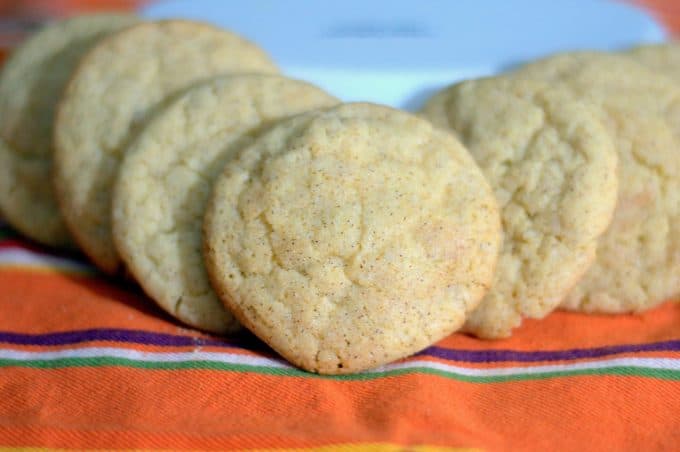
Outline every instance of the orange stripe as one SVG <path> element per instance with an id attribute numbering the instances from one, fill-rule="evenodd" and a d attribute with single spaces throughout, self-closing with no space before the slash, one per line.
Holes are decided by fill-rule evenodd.
<path id="1" fill-rule="evenodd" d="M 566 342 L 569 348 L 580 348 L 597 347 L 613 344 L 636 343 L 646 343 L 671 339 L 678 339 L 680 335 L 680 303 L 668 302 L 655 309 L 636 315 L 589 315 L 565 312 L 556 312 L 541 320 L 525 320 L 522 326 L 514 332 L 512 338 L 496 341 L 482 341 L 465 335 L 453 335 L 437 344 L 444 347 L 480 350 L 495 349 L 534 350 L 547 350 L 564 348 Z"/>
<path id="2" fill-rule="evenodd" d="M 509 443 L 517 450 L 544 449 L 559 443 L 564 451 L 588 444 L 592 449 L 658 450 L 662 440 L 677 437 L 677 412 L 680 402 L 677 382 L 631 377 L 580 377 L 494 384 L 493 391 L 488 386 L 453 381 L 429 375 L 413 375 L 362 382 L 345 382 L 317 379 L 289 378 L 196 370 L 178 372 L 111 368 L 80 368 L 47 370 L 6 368 L 0 376 L 3 399 L 0 418 L 7 429 L 0 436 L 6 445 L 43 445 L 55 447 L 209 447 L 219 442 L 225 447 L 301 447 L 357 441 L 457 445 L 498 449 Z M 72 434 L 58 434 L 50 429 L 57 426 Z M 113 426 L 118 426 L 114 436 L 104 433 Z"/>
<path id="3" fill-rule="evenodd" d="M 177 323 L 139 292 L 126 288 L 119 282 L 109 282 L 103 279 L 63 274 L 52 274 L 4 268 L 0 273 L 0 305 L 7 312 L 14 312 L 13 316 L 0 316 L 0 330 L 35 333 L 66 329 L 115 328 L 143 329 L 172 334 L 206 336 Z M 569 348 L 599 347 L 619 343 L 645 343 L 678 338 L 680 321 L 680 303 L 669 302 L 656 309 L 638 315 L 596 316 L 562 312 L 558 312 L 541 321 L 527 320 L 510 339 L 495 341 L 484 341 L 460 334 L 451 335 L 438 343 L 441 347 L 477 350 L 500 349 L 527 350 L 544 350 L 564 348 L 567 342 Z"/>
<path id="4" fill-rule="evenodd" d="M 94 278 L 62 273 L 47 273 L 16 269 L 1 269 L 0 274 L 0 304 L 15 316 L 0 316 L 0 329 L 32 333 L 48 332 L 50 326 L 67 325 L 69 329 L 114 328 L 147 329 L 159 332 L 174 334 L 197 334 L 175 322 L 132 286 L 127 288 L 119 281 L 108 281 L 102 278 Z"/>

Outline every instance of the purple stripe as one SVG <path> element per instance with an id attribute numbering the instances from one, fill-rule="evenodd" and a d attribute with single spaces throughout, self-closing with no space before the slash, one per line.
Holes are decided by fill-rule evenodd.
<path id="1" fill-rule="evenodd" d="M 24 334 L 8 332 L 0 332 L 0 343 L 41 346 L 56 346 L 98 341 L 105 341 L 160 346 L 176 347 L 187 346 L 208 346 L 249 348 L 251 340 L 246 336 L 236 337 L 228 341 L 223 339 L 175 335 L 138 330 L 116 329 L 91 329 L 42 334 Z"/>
<path id="2" fill-rule="evenodd" d="M 42 346 L 55 346 L 97 341 L 105 341 L 160 346 L 209 346 L 239 348 L 270 352 L 264 345 L 252 336 L 246 335 L 238 336 L 229 340 L 175 335 L 136 330 L 114 329 L 92 329 L 45 334 L 23 334 L 7 332 L 0 332 L 0 343 Z M 594 348 L 571 349 L 555 351 L 476 350 L 455 350 L 434 346 L 421 351 L 417 356 L 430 356 L 451 361 L 481 363 L 486 362 L 528 362 L 572 360 L 601 357 L 625 353 L 664 351 L 680 351 L 680 340 L 642 344 L 628 344 Z"/>
<path id="3" fill-rule="evenodd" d="M 660 351 L 680 351 L 680 340 L 639 344 L 625 344 L 594 348 L 569 349 L 554 351 L 525 351 L 503 350 L 454 350 L 433 346 L 422 351 L 418 355 L 428 356 L 455 361 L 480 363 L 485 362 L 528 362 L 551 361 L 574 360 L 601 357 L 625 353 L 632 353 Z"/>

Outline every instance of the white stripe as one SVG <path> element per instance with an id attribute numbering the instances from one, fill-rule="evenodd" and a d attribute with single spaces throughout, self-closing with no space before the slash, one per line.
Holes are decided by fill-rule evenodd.
<path id="1" fill-rule="evenodd" d="M 135 361 L 168 362 L 185 362 L 200 361 L 221 362 L 233 364 L 243 364 L 247 365 L 286 368 L 293 367 L 288 364 L 267 358 L 220 352 L 204 352 L 200 351 L 182 352 L 148 352 L 109 347 L 86 347 L 84 348 L 42 352 L 36 352 L 5 349 L 0 349 L 0 359 L 8 359 L 25 361 L 38 360 L 55 360 L 65 358 L 96 358 L 100 357 L 123 358 Z"/>
<path id="2" fill-rule="evenodd" d="M 18 248 L 9 248 L 0 250 L 0 265 L 14 265 L 45 268 L 45 267 L 76 271 L 93 271 L 92 267 L 86 264 L 70 259 L 52 256 Z"/>
<path id="3" fill-rule="evenodd" d="M 615 367 L 632 367 L 661 369 L 680 370 L 680 359 L 666 358 L 615 358 L 603 360 L 584 362 L 524 367 L 510 367 L 487 369 L 479 369 L 454 366 L 438 362 L 426 361 L 414 361 L 392 364 L 374 370 L 378 372 L 388 370 L 404 369 L 422 367 L 446 371 L 468 376 L 503 376 L 521 374 L 538 374 L 579 370 Z"/>
<path id="4" fill-rule="evenodd" d="M 289 365 L 272 359 L 230 353 L 197 351 L 189 352 L 147 352 L 106 347 L 88 347 L 86 348 L 41 352 L 4 349 L 0 351 L 0 359 L 7 359 L 23 361 L 42 360 L 48 361 L 64 358 L 122 358 L 142 362 L 184 362 L 203 361 L 281 368 L 293 368 Z M 402 369 L 423 368 L 434 369 L 472 377 L 505 376 L 521 374 L 535 374 L 615 367 L 629 367 L 680 370 L 680 359 L 668 358 L 641 358 L 625 357 L 586 362 L 520 367 L 481 369 L 456 366 L 437 362 L 418 360 L 387 365 L 370 371 L 371 374 Z"/>

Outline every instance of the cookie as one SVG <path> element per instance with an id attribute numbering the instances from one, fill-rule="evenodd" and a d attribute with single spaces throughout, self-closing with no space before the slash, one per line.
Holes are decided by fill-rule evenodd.
<path id="1" fill-rule="evenodd" d="M 5 219 L 24 235 L 46 245 L 63 247 L 72 245 L 69 233 L 61 218 L 49 179 L 52 162 L 52 128 L 56 106 L 68 79 L 83 54 L 104 36 L 138 21 L 134 16 L 107 14 L 84 16 L 63 20 L 47 26 L 32 36 L 14 51 L 4 65 L 0 79 L 0 211 Z"/>
<path id="2" fill-rule="evenodd" d="M 497 77 L 462 82 L 437 93 L 424 107 L 423 114 L 438 125 L 454 131 L 468 148 L 494 190 L 500 207 L 504 238 L 495 278 L 491 289 L 467 321 L 463 330 L 484 338 L 506 338 L 524 317 L 542 318 L 556 308 L 594 260 L 597 240 L 611 220 L 617 195 L 616 154 L 612 140 L 602 121 L 601 112 L 592 104 L 575 98 L 567 88 L 538 81 Z"/>
<path id="3" fill-rule="evenodd" d="M 652 71 L 663 74 L 673 79 L 676 83 L 680 82 L 680 45 L 676 42 L 669 42 L 661 44 L 645 45 L 636 47 L 629 50 L 625 54 Z"/>
<path id="4" fill-rule="evenodd" d="M 514 76 L 544 79 L 552 83 L 559 81 L 568 85 L 573 92 L 599 103 L 605 112 L 605 123 L 612 134 L 619 159 L 619 183 L 618 201 L 612 222 L 605 234 L 599 239 L 596 262 L 563 303 L 564 308 L 589 312 L 617 313 L 642 311 L 680 294 L 680 160 L 678 156 L 680 145 L 680 91 L 670 79 L 651 71 L 624 56 L 590 52 L 559 55 L 532 63 L 516 72 Z"/>
<path id="5" fill-rule="evenodd" d="M 241 147 L 250 143 L 260 128 L 285 117 L 308 110 L 338 104 L 336 99 L 310 84 L 273 75 L 244 75 L 220 77 L 192 88 L 156 116 L 142 132 L 123 158 L 113 194 L 113 233 L 115 244 L 127 268 L 149 295 L 166 311 L 189 325 L 215 333 L 231 332 L 239 325 L 225 309 L 210 286 L 203 262 L 201 240 L 203 215 L 213 180 Z"/>
<path id="6" fill-rule="evenodd" d="M 76 70 L 59 105 L 55 126 L 55 162 L 54 181 L 60 206 L 68 227 L 83 250 L 101 269 L 109 273 L 117 272 L 120 261 L 113 244 L 111 228 L 111 192 L 120 161 L 128 145 L 154 111 L 161 109 L 164 102 L 193 84 L 222 73 L 251 72 L 276 72 L 276 68 L 261 49 L 237 36 L 206 24 L 188 21 L 173 20 L 136 25 L 104 39 L 85 56 Z"/>
<path id="7" fill-rule="evenodd" d="M 494 195 L 469 153 L 454 137 L 409 114 L 378 105 L 357 103 L 345 105 L 283 121 L 245 148 L 217 179 L 204 221 L 204 252 L 209 275 L 218 295 L 241 322 L 293 364 L 310 371 L 327 374 L 356 372 L 412 354 L 458 329 L 490 286 L 500 240 L 500 224 Z"/>

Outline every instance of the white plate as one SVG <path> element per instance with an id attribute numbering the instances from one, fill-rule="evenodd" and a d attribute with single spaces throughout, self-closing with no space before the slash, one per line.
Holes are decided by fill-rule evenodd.
<path id="1" fill-rule="evenodd" d="M 287 75 L 313 82 L 346 101 L 367 100 L 413 110 L 434 90 L 459 79 L 496 73 L 515 64 L 557 51 L 581 49 L 615 50 L 642 42 L 656 42 L 664 39 L 665 32 L 648 14 L 629 4 L 596 0 L 556 1 L 522 0 L 507 1 L 495 0 L 394 0 L 382 1 L 360 0 L 321 1 L 303 0 L 261 0 L 239 1 L 209 0 L 169 0 L 154 2 L 143 9 L 142 14 L 149 18 L 183 17 L 208 21 L 232 30 L 256 42 L 269 52 Z"/>

